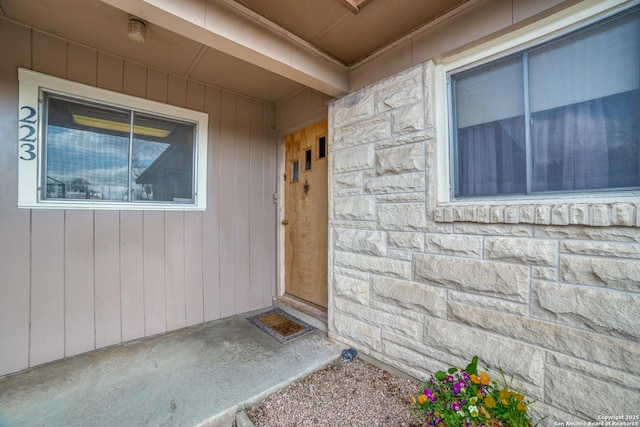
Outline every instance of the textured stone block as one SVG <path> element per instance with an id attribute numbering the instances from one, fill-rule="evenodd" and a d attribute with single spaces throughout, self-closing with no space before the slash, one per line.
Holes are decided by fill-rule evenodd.
<path id="1" fill-rule="evenodd" d="M 531 224 L 535 223 L 535 206 L 531 205 L 520 206 L 520 222 L 523 223 L 527 223 Z"/>
<path id="2" fill-rule="evenodd" d="M 640 375 L 640 343 L 610 337 L 599 334 L 525 317 L 510 314 L 498 311 L 450 302 L 448 306 L 448 318 L 475 328 L 488 330 L 507 337 L 586 360 L 606 366 Z"/>
<path id="3" fill-rule="evenodd" d="M 333 155 L 333 173 L 351 172 L 352 171 L 361 170 L 375 167 L 375 158 L 374 147 L 372 144 L 368 144 L 352 148 L 336 151 Z"/>
<path id="4" fill-rule="evenodd" d="M 562 281 L 570 283 L 593 285 L 637 292 L 640 292 L 640 263 L 632 260 L 611 259 L 563 255 L 561 256 L 560 271 L 560 276 Z"/>
<path id="5" fill-rule="evenodd" d="M 531 269 L 531 277 L 535 279 L 540 279 L 544 280 L 555 281 L 557 277 L 557 271 L 558 271 L 556 267 L 539 267 L 533 266 Z"/>
<path id="6" fill-rule="evenodd" d="M 334 210 L 336 219 L 366 221 L 371 221 L 375 219 L 375 198 L 371 196 L 355 196 L 351 197 L 346 197 L 334 198 Z"/>
<path id="7" fill-rule="evenodd" d="M 640 295 L 633 295 L 625 293 L 543 282 L 534 282 L 531 289 L 532 297 L 532 305 L 531 312 L 532 316 L 551 321 L 598 332 L 603 334 L 638 340 L 640 339 Z"/>
<path id="8" fill-rule="evenodd" d="M 403 203 L 420 202 L 424 203 L 426 200 L 426 196 L 424 192 L 419 192 L 415 193 L 398 193 L 382 194 L 376 195 L 376 202 L 383 203 Z"/>
<path id="9" fill-rule="evenodd" d="M 377 142 L 391 137 L 391 131 L 389 119 L 385 117 L 377 117 L 374 119 L 358 123 L 354 125 L 342 127 L 340 136 L 342 147 L 349 147 L 351 146 Z"/>
<path id="10" fill-rule="evenodd" d="M 628 388 L 607 382 L 594 379 L 592 375 L 584 374 L 570 370 L 564 370 L 554 366 L 547 366 L 545 393 L 547 403 L 581 417 L 592 420 L 599 420 L 598 416 L 609 415 L 637 415 L 640 404 L 640 391 L 632 392 Z"/>
<path id="11" fill-rule="evenodd" d="M 425 189 L 425 177 L 424 173 L 412 173 L 408 174 L 383 176 L 365 180 L 364 189 L 366 193 L 375 194 L 405 193 L 418 192 L 423 192 Z"/>
<path id="12" fill-rule="evenodd" d="M 359 189 L 362 185 L 362 172 L 352 172 L 348 173 L 341 173 L 333 175 L 334 189 L 354 188 L 358 188 Z"/>
<path id="13" fill-rule="evenodd" d="M 392 132 L 394 135 L 407 133 L 416 132 L 424 129 L 424 112 L 422 103 L 416 103 L 416 104 L 391 111 Z"/>
<path id="14" fill-rule="evenodd" d="M 472 257 L 478 257 L 481 255 L 482 239 L 476 236 L 444 235 L 426 235 L 426 251 L 432 253 L 463 256 Z"/>
<path id="15" fill-rule="evenodd" d="M 352 253 L 347 252 L 337 251 L 334 256 L 334 264 L 342 266 L 357 269 L 366 272 L 393 277 L 404 278 L 409 279 L 411 274 L 411 263 L 406 261 L 392 259 Z"/>
<path id="16" fill-rule="evenodd" d="M 640 244 L 628 243 L 591 242 L 577 241 L 562 241 L 560 244 L 560 252 L 569 254 L 593 256 L 617 258 L 640 259 Z"/>
<path id="17" fill-rule="evenodd" d="M 610 208 L 606 205 L 592 205 L 590 208 L 590 215 L 591 222 L 590 220 L 592 226 L 609 226 L 611 222 L 610 219 Z"/>
<path id="18" fill-rule="evenodd" d="M 453 230 L 455 234 L 471 235 L 502 236 L 527 237 L 534 235 L 531 226 L 525 225 L 495 224 L 455 224 Z"/>
<path id="19" fill-rule="evenodd" d="M 340 312 L 347 314 L 351 317 L 353 317 L 362 322 L 406 337 L 415 340 L 419 339 L 422 334 L 423 327 L 420 323 L 395 315 L 384 312 L 341 299 L 336 299 L 335 304 L 335 308 Z"/>
<path id="20" fill-rule="evenodd" d="M 388 241 L 389 247 L 394 247 L 394 248 L 411 250 L 416 251 L 424 251 L 424 234 L 417 232 L 388 232 Z"/>
<path id="21" fill-rule="evenodd" d="M 426 283 L 498 297 L 520 302 L 527 302 L 528 276 L 528 268 L 521 266 L 480 260 L 449 258 L 450 257 L 415 254 L 414 259 L 414 279 Z"/>
<path id="22" fill-rule="evenodd" d="M 412 259 L 412 253 L 413 252 L 404 250 L 388 249 L 387 257 L 391 258 L 404 260 L 409 261 L 413 260 Z"/>
<path id="23" fill-rule="evenodd" d="M 485 258 L 517 263 L 547 266 L 555 266 L 557 257 L 557 243 L 553 241 L 538 239 L 494 238 L 487 238 L 485 241 Z"/>
<path id="24" fill-rule="evenodd" d="M 504 212 L 504 219 L 506 223 L 511 223 L 516 224 L 519 222 L 520 218 L 520 211 L 518 206 L 506 206 Z"/>
<path id="25" fill-rule="evenodd" d="M 404 134 L 394 135 L 389 139 L 379 141 L 375 143 L 376 150 L 382 150 L 388 148 L 411 144 L 419 142 L 433 142 L 435 135 L 434 129 L 427 129 L 421 131 L 408 134 Z"/>
<path id="26" fill-rule="evenodd" d="M 334 285 L 335 295 L 341 297 L 348 299 L 363 305 L 368 305 L 370 290 L 369 283 L 366 281 L 355 279 L 351 277 L 339 275 L 334 275 Z"/>
<path id="27" fill-rule="evenodd" d="M 364 91 L 358 91 L 336 100 L 333 104 L 333 124 L 337 124 L 344 126 L 357 121 L 365 119 L 374 115 L 375 111 L 375 97 L 373 93 L 368 93 Z"/>
<path id="28" fill-rule="evenodd" d="M 503 338 L 493 334 L 486 330 L 480 330 L 440 319 L 428 318 L 425 323 L 425 333 L 424 342 L 430 346 L 462 356 L 469 360 L 475 355 L 493 367 L 501 367 L 508 374 L 540 387 L 544 384 L 544 373 L 545 355 L 544 351 L 533 346 L 524 344 Z"/>
<path id="29" fill-rule="evenodd" d="M 601 241 L 624 242 L 640 242 L 640 227 L 636 228 L 628 227 L 592 227 L 570 226 L 551 226 L 547 227 L 541 227 L 536 229 L 536 237 L 548 237 L 560 239 L 569 239 L 588 240 Z"/>
<path id="30" fill-rule="evenodd" d="M 633 204 L 629 203 L 616 203 L 612 205 L 612 224 L 620 226 L 635 226 L 636 222 L 636 216 L 637 206 Z"/>
<path id="31" fill-rule="evenodd" d="M 376 151 L 376 171 L 378 175 L 400 174 L 424 171 L 425 164 L 424 151 L 424 145 L 420 143 L 419 143 Z"/>
<path id="32" fill-rule="evenodd" d="M 627 387 L 632 391 L 640 392 L 640 377 L 620 370 L 609 368 L 580 359 L 564 355 L 560 353 L 549 352 L 547 355 L 547 363 L 555 366 L 564 370 L 571 370 L 579 372 L 588 372 L 593 378 Z"/>
<path id="33" fill-rule="evenodd" d="M 369 230 L 345 229 L 336 229 L 334 242 L 336 249 L 348 252 L 354 252 L 371 255 L 382 256 L 386 255 L 387 249 L 387 241 L 385 232 Z"/>
<path id="34" fill-rule="evenodd" d="M 421 230 L 425 229 L 426 225 L 426 213 L 425 204 L 409 203 L 403 204 L 382 204 L 377 206 L 377 219 L 379 227 L 384 230 L 408 231 Z"/>
<path id="35" fill-rule="evenodd" d="M 419 76 L 410 79 L 400 83 L 401 84 L 386 88 L 382 91 L 378 92 L 376 98 L 378 100 L 377 105 L 377 112 L 379 113 L 416 103 L 422 100 L 422 89 Z"/>
<path id="36" fill-rule="evenodd" d="M 374 298 L 378 299 L 393 305 L 399 306 L 430 315 L 436 317 L 444 318 L 446 314 L 446 291 L 447 290 L 413 282 L 381 277 L 376 277 L 372 279 Z"/>
<path id="37" fill-rule="evenodd" d="M 571 216 L 570 223 L 580 225 L 589 225 L 589 206 L 584 204 L 577 204 L 572 206 L 571 207 Z"/>
<path id="38" fill-rule="evenodd" d="M 347 268 L 340 266 L 335 265 L 333 269 L 334 274 L 341 275 L 353 278 L 359 280 L 368 282 L 370 278 L 370 274 L 357 269 Z"/>
<path id="39" fill-rule="evenodd" d="M 368 323 L 362 322 L 349 316 L 346 316 L 336 311 L 333 318 L 333 324 L 338 335 L 357 344 L 371 349 L 378 352 L 382 351 L 381 329 Z"/>
<path id="40" fill-rule="evenodd" d="M 555 225 L 564 225 L 569 224 L 570 218 L 570 210 L 569 205 L 557 205 L 552 207 L 551 214 L 551 223 Z"/>
<path id="41" fill-rule="evenodd" d="M 543 205 L 535 206 L 535 223 L 541 225 L 547 225 L 551 224 L 551 206 Z"/>
<path id="42" fill-rule="evenodd" d="M 529 312 L 529 308 L 528 304 L 512 302 L 501 299 L 483 296 L 459 291 L 449 290 L 448 293 L 448 297 L 449 301 L 461 303 L 483 308 L 491 309 L 506 313 L 526 316 Z"/>

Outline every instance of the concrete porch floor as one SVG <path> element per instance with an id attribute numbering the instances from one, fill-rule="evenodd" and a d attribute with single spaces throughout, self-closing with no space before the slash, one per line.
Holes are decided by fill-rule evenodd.
<path id="1" fill-rule="evenodd" d="M 318 330 L 283 345 L 245 319 L 266 310 L 257 311 L 82 355 L 0 378 L 0 427 L 51 426 L 230 426 L 238 409 L 256 403 L 270 393 L 320 368 L 339 357 L 343 346 L 328 339 L 324 331 Z"/>

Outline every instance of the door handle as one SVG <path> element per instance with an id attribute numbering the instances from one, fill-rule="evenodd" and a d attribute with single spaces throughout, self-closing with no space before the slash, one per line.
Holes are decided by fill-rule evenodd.
<path id="1" fill-rule="evenodd" d="M 289 223 L 290 222 L 286 219 L 284 220 L 282 220 L 281 224 L 284 225 L 288 225 Z"/>

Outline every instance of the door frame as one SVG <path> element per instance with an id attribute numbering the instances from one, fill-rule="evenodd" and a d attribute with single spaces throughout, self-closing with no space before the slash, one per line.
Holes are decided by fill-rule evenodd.
<path id="1" fill-rule="evenodd" d="M 276 235 L 276 282 L 275 297 L 285 296 L 285 232 L 284 227 L 281 223 L 285 218 L 285 184 L 284 175 L 286 172 L 286 139 L 287 135 L 306 128 L 322 121 L 327 121 L 328 128 L 327 132 L 328 168 L 328 199 L 329 221 L 332 217 L 331 213 L 332 201 L 329 196 L 332 186 L 330 176 L 330 170 L 332 165 L 330 144 L 331 136 L 331 130 L 329 125 L 328 112 L 329 111 L 325 110 L 306 118 L 302 121 L 300 121 L 281 129 L 276 129 L 277 151 L 277 186 L 276 184 L 277 194 Z M 332 270 L 330 266 L 331 251 L 329 249 L 328 253 L 328 305 L 327 312 L 330 313 L 332 305 L 332 288 L 329 284 L 332 280 Z M 328 230 L 329 245 L 331 245 L 331 235 Z"/>

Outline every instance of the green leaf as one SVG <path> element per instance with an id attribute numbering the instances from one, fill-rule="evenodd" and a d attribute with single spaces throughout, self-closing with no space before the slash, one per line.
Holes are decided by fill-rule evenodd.
<path id="1" fill-rule="evenodd" d="M 447 376 L 445 372 L 443 371 L 439 371 L 434 374 L 434 378 L 436 378 L 438 380 L 444 380 L 446 377 Z"/>
<path id="2" fill-rule="evenodd" d="M 453 374 L 457 372 L 459 370 L 456 368 L 453 367 L 449 368 L 448 372 L 449 374 Z"/>
<path id="3" fill-rule="evenodd" d="M 477 375 L 477 368 L 478 356 L 474 356 L 472 360 L 467 366 L 464 370 L 470 375 Z"/>

